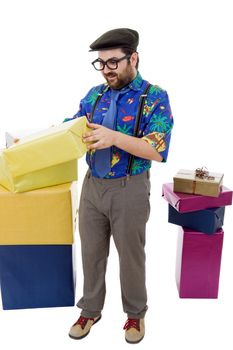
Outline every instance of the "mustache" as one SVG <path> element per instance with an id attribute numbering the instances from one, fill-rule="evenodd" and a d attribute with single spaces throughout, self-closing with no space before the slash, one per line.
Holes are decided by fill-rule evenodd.
<path id="1" fill-rule="evenodd" d="M 116 73 L 110 73 L 112 72 L 105 74 L 104 73 L 105 78 L 111 77 L 109 78 L 114 77 L 118 76 L 117 75 Z"/>

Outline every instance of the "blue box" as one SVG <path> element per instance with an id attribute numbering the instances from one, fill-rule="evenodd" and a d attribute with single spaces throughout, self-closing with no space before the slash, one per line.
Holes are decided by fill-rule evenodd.
<path id="1" fill-rule="evenodd" d="M 181 213 L 179 212 L 169 204 L 168 221 L 171 223 L 205 233 L 210 234 L 214 233 L 223 226 L 224 218 L 225 207 L 220 207 L 212 208 L 196 211 L 185 213 Z"/>
<path id="2" fill-rule="evenodd" d="M 0 280 L 3 310 L 16 309 L 35 308 L 73 306 L 75 299 L 75 284 L 73 266 L 73 245 L 17 245 L 5 245 L 0 247 Z"/>

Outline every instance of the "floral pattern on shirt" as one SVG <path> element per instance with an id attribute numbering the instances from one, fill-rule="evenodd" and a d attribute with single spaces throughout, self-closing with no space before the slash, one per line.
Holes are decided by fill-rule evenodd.
<path id="1" fill-rule="evenodd" d="M 157 85 L 152 85 L 149 90 L 145 102 L 138 136 L 150 144 L 161 156 L 164 163 L 167 159 L 172 128 L 173 126 L 173 118 L 168 97 L 167 92 Z M 117 103 L 118 108 L 115 123 L 115 130 L 131 136 L 134 134 L 134 126 L 140 101 L 140 97 L 144 92 L 148 82 L 142 79 L 141 75 L 138 73 L 135 79 L 129 85 L 129 91 L 121 95 Z M 85 115 L 90 121 L 95 102 L 98 97 L 99 93 L 104 92 L 97 105 L 92 119 L 93 123 L 102 124 L 103 118 L 109 107 L 110 103 L 110 89 L 106 83 L 92 88 L 88 93 L 81 101 L 79 111 L 75 114 L 73 118 L 66 118 L 65 121 Z M 125 176 L 127 169 L 130 154 L 116 147 L 112 146 L 111 171 L 104 178 L 116 178 Z M 147 170 L 151 167 L 151 161 L 138 157 L 134 157 L 132 168 L 132 175 L 138 174 Z M 94 176 L 98 177 L 94 167 L 95 157 L 95 151 L 87 152 L 86 160 Z"/>

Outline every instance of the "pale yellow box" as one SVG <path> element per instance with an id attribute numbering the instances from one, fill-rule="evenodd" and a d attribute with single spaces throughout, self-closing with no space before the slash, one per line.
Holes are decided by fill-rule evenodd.
<path id="1" fill-rule="evenodd" d="M 15 192 L 22 192 L 77 180 L 77 159 L 83 156 L 87 150 L 87 146 L 82 140 L 82 134 L 88 130 L 86 123 L 86 117 L 81 117 L 56 126 L 52 127 L 41 132 L 36 133 L 24 138 L 15 144 L 2 151 L 0 155 L 0 184 L 9 190 Z"/>
<path id="2" fill-rule="evenodd" d="M 72 244 L 74 241 L 74 234 L 75 230 L 78 204 L 77 193 L 77 183 L 73 182 L 22 193 L 13 193 L 0 186 L 0 245 L 57 245 Z"/>

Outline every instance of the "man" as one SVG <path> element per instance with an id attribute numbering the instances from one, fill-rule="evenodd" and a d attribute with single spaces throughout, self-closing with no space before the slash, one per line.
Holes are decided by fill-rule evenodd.
<path id="1" fill-rule="evenodd" d="M 120 279 L 123 308 L 128 317 L 124 327 L 126 341 L 130 343 L 138 343 L 143 339 L 145 331 L 144 318 L 147 308 L 147 296 L 145 282 L 145 227 L 149 217 L 150 209 L 149 197 L 150 193 L 149 169 L 152 161 L 165 162 L 167 157 L 173 120 L 171 112 L 167 92 L 156 86 L 149 85 L 147 81 L 143 80 L 138 71 L 139 57 L 137 51 L 139 39 L 138 33 L 134 30 L 126 28 L 120 28 L 106 32 L 90 45 L 91 51 L 98 51 L 98 58 L 92 62 L 94 68 L 100 71 L 107 82 L 91 89 L 81 102 L 79 111 L 74 118 L 86 115 L 91 130 L 83 135 L 83 139 L 88 145 L 87 161 L 89 168 L 84 180 L 80 201 L 79 216 L 79 227 L 81 240 L 84 277 L 83 297 L 79 301 L 77 306 L 82 309 L 80 319 L 70 328 L 69 336 L 75 339 L 80 339 L 86 336 L 94 324 L 100 320 L 105 298 L 105 276 L 109 247 L 110 236 L 112 235 L 119 255 L 120 267 Z M 137 121 L 141 116 L 140 122 L 136 128 Z"/>

